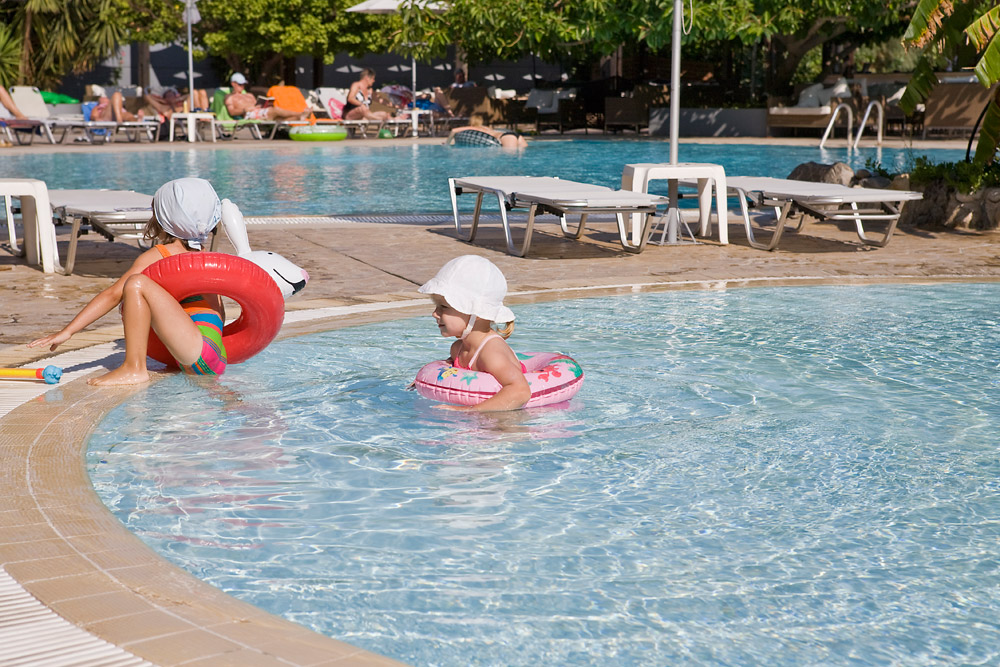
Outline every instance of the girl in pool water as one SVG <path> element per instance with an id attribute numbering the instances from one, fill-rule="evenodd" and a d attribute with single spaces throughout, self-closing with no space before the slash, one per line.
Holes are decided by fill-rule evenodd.
<path id="1" fill-rule="evenodd" d="M 486 411 L 514 410 L 523 407 L 530 399 L 531 391 L 524 374 L 524 367 L 504 340 L 513 332 L 515 315 L 502 303 L 508 287 L 501 271 L 490 260 L 474 255 L 464 255 L 451 260 L 440 269 L 436 276 L 419 288 L 420 293 L 432 295 L 435 305 L 433 315 L 442 336 L 458 338 L 451 346 L 450 362 L 458 368 L 490 373 L 502 387 L 494 396 L 474 406 L 437 405 L 440 409 Z M 507 323 L 504 327 L 494 331 L 493 322 Z"/>
<path id="2" fill-rule="evenodd" d="M 91 385 L 116 385 L 139 384 L 150 381 L 146 361 L 148 335 L 151 327 L 184 371 L 191 374 L 218 375 L 225 371 L 227 356 L 220 337 L 225 315 L 221 299 L 216 295 L 193 296 L 179 303 L 162 287 L 141 271 L 164 257 L 200 250 L 221 217 L 221 203 L 212 185 L 204 179 L 184 178 L 168 182 L 157 190 L 153 198 L 153 216 L 145 230 L 145 237 L 160 243 L 141 254 L 119 280 L 96 296 L 60 331 L 29 343 L 28 347 L 48 346 L 53 351 L 72 336 L 108 313 L 116 306 L 120 306 L 125 330 L 125 359 L 122 365 L 102 376 L 89 380 Z"/>

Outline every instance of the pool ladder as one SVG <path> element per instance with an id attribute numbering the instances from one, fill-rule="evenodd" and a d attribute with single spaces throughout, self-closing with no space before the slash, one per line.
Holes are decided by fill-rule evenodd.
<path id="1" fill-rule="evenodd" d="M 850 149 L 857 149 L 873 107 L 877 110 L 878 115 L 877 128 L 877 144 L 881 147 L 883 140 L 884 113 L 882 104 L 878 101 L 872 101 L 868 104 L 859 126 L 857 134 Z M 849 142 L 853 133 L 853 110 L 847 103 L 840 103 L 834 110 L 820 143 L 820 148 L 824 147 L 827 140 L 832 132 L 841 110 L 847 111 L 847 138 Z"/>

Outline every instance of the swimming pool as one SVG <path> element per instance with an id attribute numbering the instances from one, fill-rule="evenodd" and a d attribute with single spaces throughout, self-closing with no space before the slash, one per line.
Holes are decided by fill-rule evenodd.
<path id="1" fill-rule="evenodd" d="M 253 150 L 174 150 L 131 152 L 119 151 L 52 154 L 34 153 L 6 156 L 0 163 L 0 177 L 38 177 L 54 189 L 95 188 L 126 189 L 151 193 L 168 180 L 188 176 L 210 178 L 221 196 L 234 200 L 247 215 L 405 214 L 450 211 L 446 178 L 458 176 L 520 175 L 555 176 L 618 188 L 625 163 L 669 162 L 669 143 L 659 140 L 540 140 L 519 154 L 436 145 L 386 142 L 384 146 L 357 145 L 347 142 L 321 146 L 282 146 Z M 727 174 L 784 177 L 797 165 L 809 161 L 829 163 L 842 160 L 857 170 L 871 157 L 892 170 L 901 170 L 913 160 L 909 152 L 901 149 L 823 150 L 813 147 L 734 144 L 685 144 L 680 147 L 681 161 L 722 163 Z M 964 159 L 963 150 L 934 149 L 917 151 L 938 162 Z"/>
<path id="2" fill-rule="evenodd" d="M 587 299 L 515 307 L 520 324 L 511 341 L 520 350 L 566 350 L 582 363 L 588 379 L 568 407 L 490 416 L 443 413 L 404 388 L 422 364 L 447 350 L 428 317 L 288 339 L 210 385 L 174 376 L 121 405 L 97 427 L 89 445 L 88 468 L 101 498 L 128 527 L 170 560 L 238 597 L 327 634 L 416 665 L 661 664 L 987 664 L 1000 655 L 1000 476 L 996 347 L 1000 290 L 995 283 L 946 285 L 782 288 L 679 292 Z"/>

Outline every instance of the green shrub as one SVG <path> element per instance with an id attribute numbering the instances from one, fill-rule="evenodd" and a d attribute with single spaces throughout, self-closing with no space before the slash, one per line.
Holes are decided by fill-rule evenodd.
<path id="1" fill-rule="evenodd" d="M 971 162 L 933 163 L 925 156 L 916 156 L 910 174 L 911 185 L 919 186 L 928 184 L 934 181 L 942 181 L 959 191 L 966 194 L 986 188 L 1000 187 L 1000 165 L 994 163 L 985 167 Z"/>
<path id="2" fill-rule="evenodd" d="M 920 187 L 938 181 L 943 182 L 958 191 L 967 194 L 986 188 L 1000 187 L 1000 164 L 994 163 L 985 167 L 966 161 L 957 162 L 933 163 L 925 156 L 915 156 L 909 172 L 911 186 Z M 870 159 L 866 161 L 866 168 L 874 174 L 891 179 L 896 175 L 889 172 L 877 161 Z"/>

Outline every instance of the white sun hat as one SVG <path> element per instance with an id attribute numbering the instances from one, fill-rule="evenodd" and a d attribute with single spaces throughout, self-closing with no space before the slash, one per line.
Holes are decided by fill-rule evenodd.
<path id="1" fill-rule="evenodd" d="M 163 230 L 175 237 L 186 241 L 191 248 L 200 249 L 221 218 L 221 203 L 217 194 L 213 187 L 207 180 L 198 178 L 182 178 L 167 182 L 156 191 L 153 198 L 153 210 L 157 221 Z"/>
<path id="2" fill-rule="evenodd" d="M 418 289 L 420 293 L 440 296 L 453 308 L 463 314 L 468 314 L 495 322 L 505 323 L 514 321 L 516 315 L 502 303 L 507 291 L 507 283 L 500 269 L 487 259 L 474 255 L 465 255 L 453 259 L 446 263 L 433 278 Z"/>

